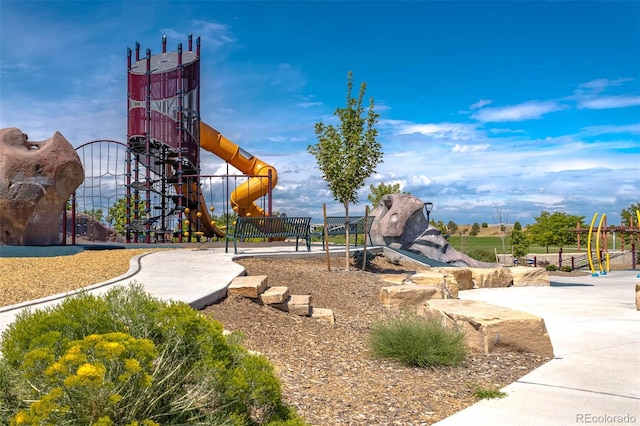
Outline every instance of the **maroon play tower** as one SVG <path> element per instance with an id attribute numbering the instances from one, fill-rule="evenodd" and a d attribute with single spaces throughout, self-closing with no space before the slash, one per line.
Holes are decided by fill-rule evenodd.
<path id="1" fill-rule="evenodd" d="M 174 233 L 182 241 L 182 222 L 184 209 L 188 207 L 190 197 L 185 197 L 184 192 L 189 191 L 192 186 L 187 176 L 199 174 L 200 168 L 200 39 L 196 39 L 196 48 L 193 52 L 193 37 L 189 34 L 187 51 L 183 51 L 181 42 L 176 52 L 166 52 L 166 36 L 162 36 L 162 53 L 151 55 L 151 49 L 146 49 L 146 56 L 141 59 L 139 42 L 135 47 L 135 61 L 132 60 L 132 51 L 128 48 L 128 105 L 127 128 L 127 242 L 137 241 L 141 235 L 148 244 L 152 234 L 156 237 Z"/>

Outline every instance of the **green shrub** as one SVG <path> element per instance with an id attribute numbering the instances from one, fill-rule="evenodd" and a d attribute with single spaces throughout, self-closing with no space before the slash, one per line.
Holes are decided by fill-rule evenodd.
<path id="1" fill-rule="evenodd" d="M 466 348 L 464 344 L 464 332 L 446 327 L 436 320 L 428 320 L 415 316 L 403 315 L 390 318 L 386 321 L 373 324 L 369 339 L 369 343 L 374 355 L 378 357 L 395 359 L 406 365 L 420 367 L 453 366 L 459 365 L 464 359 L 466 354 Z"/>
<path id="2" fill-rule="evenodd" d="M 558 268 L 557 267 L 555 264 L 547 264 L 545 267 L 547 271 L 557 271 Z"/>
<path id="3" fill-rule="evenodd" d="M 572 270 L 571 266 L 565 265 L 560 268 L 561 271 L 567 272 L 571 272 Z"/>
<path id="4" fill-rule="evenodd" d="M 467 253 L 470 257 L 474 259 L 482 262 L 495 263 L 496 261 L 495 253 L 489 250 L 481 249 L 477 249 L 471 251 Z"/>
<path id="5" fill-rule="evenodd" d="M 253 355 L 239 345 L 238 336 L 226 340 L 221 324 L 206 317 L 183 303 L 161 301 L 146 294 L 141 286 L 133 285 L 128 287 L 116 287 L 101 298 L 84 293 L 42 310 L 21 313 L 2 335 L 0 348 L 0 424 L 67 424 L 122 425 L 193 424 L 214 425 L 303 424 L 294 411 L 283 403 L 280 385 L 269 363 L 264 357 Z"/>
<path id="6" fill-rule="evenodd" d="M 363 262 L 365 255 L 363 250 L 352 251 L 351 257 L 354 261 L 354 266 L 357 268 L 362 268 Z M 371 266 L 371 262 L 376 256 L 377 255 L 372 253 L 368 251 L 366 253 L 366 267 L 370 267 Z"/>

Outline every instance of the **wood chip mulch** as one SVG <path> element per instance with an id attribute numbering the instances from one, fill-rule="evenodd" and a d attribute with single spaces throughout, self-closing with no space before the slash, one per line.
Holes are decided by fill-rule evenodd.
<path id="1" fill-rule="evenodd" d="M 550 359 L 527 353 L 469 354 L 462 366 L 431 369 L 409 368 L 394 362 L 374 358 L 366 345 L 371 324 L 388 316 L 378 298 L 379 289 L 386 285 L 381 279 L 382 274 L 414 272 L 415 267 L 392 264 L 382 256 L 374 258 L 372 271 L 346 270 L 344 258 L 331 258 L 332 272 L 327 271 L 326 259 L 281 259 L 247 258 L 236 261 L 247 269 L 247 275 L 268 275 L 268 286 L 288 286 L 292 294 L 311 294 L 313 307 L 333 309 L 336 319 L 335 324 L 288 314 L 247 299 L 229 298 L 205 309 L 204 313 L 222 322 L 227 330 L 243 332 L 246 347 L 264 354 L 272 363 L 282 383 L 286 402 L 296 407 L 300 415 L 313 425 L 430 425 L 476 402 L 473 392 L 477 389 L 499 389 L 516 380 Z"/>

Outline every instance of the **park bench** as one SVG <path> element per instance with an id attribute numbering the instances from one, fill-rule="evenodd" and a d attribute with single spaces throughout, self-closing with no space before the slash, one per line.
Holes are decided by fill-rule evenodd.
<path id="1" fill-rule="evenodd" d="M 372 242 L 370 234 L 371 227 L 375 216 L 367 216 L 365 221 L 365 216 L 349 216 L 349 235 L 355 235 L 355 245 L 358 246 L 358 235 L 364 235 L 364 238 L 369 237 L 369 242 Z M 326 219 L 327 233 L 329 236 L 346 235 L 346 216 L 328 216 Z M 311 235 L 321 237 L 323 246 L 324 246 L 324 242 L 325 234 L 324 230 L 319 230 Z"/>
<path id="2" fill-rule="evenodd" d="M 307 251 L 311 250 L 309 233 L 311 217 L 239 217 L 236 222 L 233 232 L 227 234 L 228 238 L 233 240 L 234 244 L 234 253 L 237 254 L 237 241 L 249 239 L 277 239 L 296 238 L 296 251 L 298 251 L 299 243 L 299 239 L 306 239 Z"/>

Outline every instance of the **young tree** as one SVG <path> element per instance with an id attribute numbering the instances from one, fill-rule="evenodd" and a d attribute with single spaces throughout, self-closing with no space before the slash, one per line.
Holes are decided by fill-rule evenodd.
<path id="1" fill-rule="evenodd" d="M 381 183 L 376 186 L 372 184 L 369 186 L 371 193 L 366 197 L 371 203 L 373 209 L 375 209 L 380 201 L 385 195 L 392 194 L 397 194 L 401 193 L 400 184 L 398 183 L 388 185 L 383 183 Z M 406 193 L 408 192 L 401 192 Z"/>
<path id="2" fill-rule="evenodd" d="M 470 236 L 477 236 L 479 233 L 480 229 L 480 225 L 476 222 L 472 225 L 471 229 Z"/>
<path id="3" fill-rule="evenodd" d="M 376 140 L 377 134 L 376 124 L 379 116 L 374 110 L 374 99 L 370 98 L 367 116 L 363 116 L 364 108 L 362 104 L 366 89 L 366 82 L 361 84 L 358 98 L 354 99 L 351 95 L 353 84 L 352 72 L 348 72 L 346 107 L 336 109 L 334 114 L 340 121 L 339 126 L 327 125 L 321 122 L 315 124 L 315 132 L 318 139 L 317 144 L 308 146 L 307 150 L 315 157 L 319 168 L 335 199 L 344 205 L 346 224 L 346 269 L 349 270 L 350 257 L 349 252 L 349 204 L 358 202 L 357 191 L 365 185 L 366 179 L 374 173 L 377 165 L 382 162 L 381 144 Z"/>
<path id="4" fill-rule="evenodd" d="M 633 203 L 627 208 L 622 210 L 621 213 L 622 226 L 630 226 L 631 220 L 629 219 L 633 218 L 634 226 L 638 226 L 638 220 L 637 216 L 636 211 L 640 211 L 640 203 Z"/>
<path id="5" fill-rule="evenodd" d="M 493 205 L 495 209 L 496 213 L 494 220 L 497 224 L 498 231 L 498 235 L 501 241 L 503 254 L 506 252 L 505 240 L 507 235 L 509 226 L 508 225 L 509 216 L 508 212 L 504 213 L 501 206 L 498 203 L 494 202 Z"/>
<path id="6" fill-rule="evenodd" d="M 548 254 L 549 246 L 555 246 L 561 248 L 567 245 L 575 244 L 577 240 L 577 235 L 573 230 L 579 221 L 582 227 L 587 227 L 583 223 L 585 216 L 569 215 L 562 212 L 557 212 L 551 213 L 547 211 L 542 211 L 538 217 L 533 218 L 537 221 L 526 229 L 532 242 L 545 247 Z"/>
<path id="7" fill-rule="evenodd" d="M 518 259 L 522 258 L 527 254 L 529 247 L 529 242 L 525 234 L 522 229 L 520 222 L 516 221 L 514 224 L 513 229 L 510 235 L 510 242 L 512 246 L 512 251 L 514 258 Z"/>
<path id="8" fill-rule="evenodd" d="M 450 234 L 455 234 L 458 229 L 458 225 L 453 221 L 452 220 L 448 222 L 447 227 L 449 231 Z"/>

